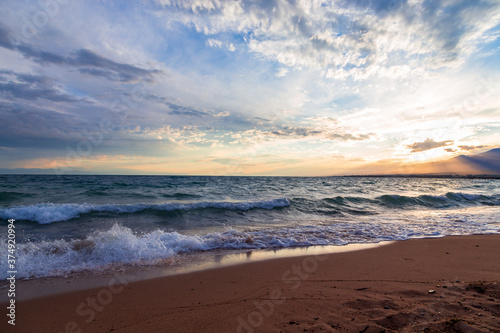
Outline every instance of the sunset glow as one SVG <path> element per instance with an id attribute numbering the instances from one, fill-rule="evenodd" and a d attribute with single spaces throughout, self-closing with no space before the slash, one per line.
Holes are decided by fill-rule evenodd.
<path id="1" fill-rule="evenodd" d="M 0 38 L 0 118 L 3 125 L 0 134 L 0 168 L 7 173 L 30 168 L 37 172 L 62 174 L 89 173 L 137 174 L 245 175 L 283 175 L 310 176 L 384 172 L 384 167 L 408 165 L 438 161 L 497 148 L 500 141 L 500 3 L 494 0 L 478 1 L 295 1 L 149 0 L 134 4 L 109 1 L 54 1 L 47 8 L 34 1 L 16 1 L 1 7 Z"/>

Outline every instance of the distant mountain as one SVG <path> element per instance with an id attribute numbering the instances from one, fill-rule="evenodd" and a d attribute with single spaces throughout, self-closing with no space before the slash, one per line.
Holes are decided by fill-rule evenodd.
<path id="1" fill-rule="evenodd" d="M 460 155 L 445 161 L 426 163 L 414 166 L 422 171 L 417 173 L 444 174 L 460 174 L 483 175 L 500 175 L 500 148 L 499 148 L 473 155 Z"/>
<path id="2" fill-rule="evenodd" d="M 57 174 L 55 169 L 51 169 L 31 168 L 16 168 L 14 169 L 0 168 L 0 174 L 42 174 L 55 175 Z"/>
<path id="3" fill-rule="evenodd" d="M 483 171 L 485 173 L 500 174 L 500 148 L 496 148 L 486 152 L 475 155 L 469 156 L 461 155 L 452 159 L 457 161 L 458 163 L 472 166 L 479 170 Z"/>
<path id="4" fill-rule="evenodd" d="M 434 175 L 500 175 L 500 148 L 496 148 L 482 153 L 471 155 L 460 155 L 444 161 L 409 164 L 401 164 L 393 162 L 384 163 L 380 162 L 364 166 L 350 171 L 352 175 Z"/>

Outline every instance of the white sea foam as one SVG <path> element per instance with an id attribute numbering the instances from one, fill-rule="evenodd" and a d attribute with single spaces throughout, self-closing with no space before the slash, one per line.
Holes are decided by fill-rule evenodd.
<path id="1" fill-rule="evenodd" d="M 65 204 L 43 203 L 34 205 L 13 207 L 0 209 L 0 218 L 5 219 L 10 219 L 36 221 L 40 224 L 49 224 L 55 222 L 70 220 L 84 214 L 94 212 L 110 212 L 119 214 L 128 213 L 134 213 L 149 209 L 161 211 L 190 210 L 210 208 L 233 210 L 247 210 L 259 208 L 264 209 L 271 209 L 289 206 L 289 200 L 284 198 L 262 201 L 224 202 L 205 202 L 183 203 L 160 203 L 156 204 L 152 203 L 126 204 L 105 204 L 101 205 L 95 204 Z"/>
<path id="2" fill-rule="evenodd" d="M 343 245 L 351 243 L 373 243 L 389 240 L 402 240 L 411 238 L 440 237 L 447 235 L 459 235 L 500 232 L 500 226 L 493 224 L 496 220 L 488 213 L 482 217 L 475 215 L 468 218 L 466 214 L 446 214 L 442 216 L 425 217 L 411 216 L 387 216 L 382 219 L 365 218 L 355 222 L 344 222 L 327 225 L 312 225 L 273 229 L 267 228 L 255 231 L 246 231 L 233 229 L 202 235 L 186 235 L 176 232 L 170 232 L 159 230 L 144 234 L 135 234 L 131 229 L 115 224 L 111 229 L 93 233 L 83 240 L 62 240 L 31 242 L 18 245 L 17 256 L 18 276 L 26 278 L 63 275 L 84 270 L 102 270 L 112 264 L 126 264 L 151 265 L 178 254 L 196 251 L 275 248 L 320 245 Z M 7 271 L 6 260 L 0 262 L 0 278 L 4 279 Z M 7 244 L 3 239 L 1 249 Z"/>

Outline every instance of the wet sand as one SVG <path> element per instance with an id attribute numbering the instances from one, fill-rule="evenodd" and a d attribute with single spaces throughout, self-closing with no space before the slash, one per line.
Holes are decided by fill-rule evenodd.
<path id="1" fill-rule="evenodd" d="M 423 332 L 500 332 L 500 235 L 476 235 L 402 241 L 371 249 L 349 252 L 267 260 L 140 281 L 129 282 L 119 275 L 109 277 L 106 286 L 16 302 L 16 326 L 7 325 L 6 304 L 1 304 L 4 314 L 0 326 L 0 332 Z"/>

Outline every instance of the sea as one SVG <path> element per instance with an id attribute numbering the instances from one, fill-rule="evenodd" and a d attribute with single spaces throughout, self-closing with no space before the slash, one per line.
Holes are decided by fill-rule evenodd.
<path id="1" fill-rule="evenodd" d="M 144 267 L 166 264 L 169 259 L 178 258 L 190 253 L 224 253 L 319 246 L 343 246 L 349 244 L 364 244 L 453 235 L 490 234 L 500 232 L 500 179 L 372 177 L 258 177 L 180 176 L 0 175 L 0 279 L 8 278 L 7 247 L 9 219 L 15 219 L 16 262 L 17 278 L 27 279 L 68 275 L 85 272 L 103 272 L 109 269 L 129 265 Z"/>

